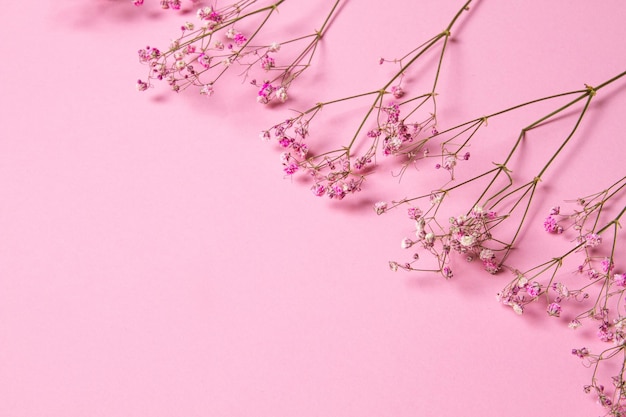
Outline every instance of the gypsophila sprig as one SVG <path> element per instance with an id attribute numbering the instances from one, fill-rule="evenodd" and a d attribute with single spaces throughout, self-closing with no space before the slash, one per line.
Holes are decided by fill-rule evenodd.
<path id="1" fill-rule="evenodd" d="M 287 101 L 291 85 L 311 64 L 319 44 L 332 17 L 337 10 L 340 0 L 334 2 L 320 29 L 309 34 L 290 39 L 260 44 L 252 43 L 268 23 L 271 17 L 285 0 L 279 0 L 270 5 L 254 9 L 257 0 L 242 0 L 226 7 L 219 8 L 212 6 L 203 7 L 197 10 L 195 21 L 183 23 L 180 27 L 180 35 L 171 42 L 166 51 L 149 46 L 138 51 L 140 62 L 147 65 L 149 69 L 147 80 L 139 79 L 136 84 L 137 91 L 145 91 L 152 86 L 152 81 L 164 81 L 176 92 L 192 87 L 196 87 L 201 95 L 210 96 L 214 94 L 217 82 L 229 69 L 235 69 L 244 80 L 250 79 L 249 84 L 254 87 L 254 97 L 258 103 L 283 102 Z M 245 33 L 238 29 L 243 23 L 255 18 L 259 14 L 261 21 L 256 23 L 256 28 Z M 282 58 L 287 47 L 298 51 L 295 58 Z"/>
<path id="2" fill-rule="evenodd" d="M 410 205 L 409 216 L 415 223 L 416 240 L 412 242 L 435 257 L 439 266 L 438 272 L 448 278 L 452 276 L 449 265 L 450 253 L 457 253 L 469 260 L 479 258 L 487 272 L 494 274 L 502 269 L 509 254 L 515 246 L 532 204 L 534 196 L 545 173 L 573 138 L 598 90 L 611 84 L 624 76 L 625 72 L 593 88 L 586 85 L 585 89 L 554 95 L 524 103 L 456 126 L 443 132 L 462 131 L 454 137 L 463 149 L 471 140 L 475 140 L 478 129 L 485 124 L 486 120 L 536 103 L 572 95 L 577 97 L 521 129 L 504 162 L 474 177 L 451 186 L 445 185 L 425 194 L 392 202 L 382 210 L 376 210 L 379 214 L 401 205 Z M 530 132 L 539 130 L 545 121 L 552 119 L 566 110 L 572 110 L 576 104 L 583 102 L 572 127 L 565 133 L 561 143 L 534 177 L 523 179 L 514 177 L 509 166 L 514 155 L 520 151 L 520 146 Z M 452 191 L 456 194 L 470 184 L 480 180 L 489 182 L 470 207 L 445 221 L 437 216 L 445 199 L 449 198 Z M 496 237 L 495 230 L 511 218 L 518 222 L 511 237 Z M 423 271 L 415 265 L 421 257 L 414 253 L 413 260 L 407 263 L 393 262 L 401 269 Z M 544 223 L 544 229 L 558 231 L 562 228 L 548 218 Z M 560 306 L 552 305 L 549 311 L 552 316 L 560 316 Z M 521 313 L 523 304 L 511 303 L 515 310 Z M 413 213 L 424 211 L 417 219 Z M 427 200 L 426 207 L 416 204 Z M 463 135 L 467 135 L 464 140 L 458 140 Z"/>
<path id="3" fill-rule="evenodd" d="M 424 156 L 428 155 L 425 146 L 436 134 L 436 89 L 443 59 L 451 34 L 452 28 L 463 12 L 469 10 L 469 0 L 455 15 L 445 29 L 401 58 L 393 60 L 381 59 L 381 63 L 390 62 L 399 65 L 399 69 L 381 88 L 342 98 L 318 103 L 312 107 L 262 132 L 260 137 L 266 140 L 274 139 L 283 150 L 280 157 L 284 173 L 288 176 L 303 172 L 311 176 L 313 183 L 311 189 L 314 195 L 339 200 L 360 191 L 366 177 L 372 173 L 378 156 L 389 156 L 408 155 L 411 162 L 415 161 L 419 152 Z M 364 117 L 358 122 L 353 136 L 344 144 L 333 150 L 310 151 L 311 124 L 320 111 L 334 104 L 350 102 L 372 96 L 374 101 L 364 107 Z M 405 73 L 427 52 L 436 47 L 440 47 L 437 70 L 431 87 L 428 92 L 407 99 L 402 83 Z M 451 171 L 456 163 L 450 159 L 444 166 Z M 429 112 L 420 113 L 429 102 L 432 106 Z M 410 144 L 412 152 L 402 152 Z M 393 96 L 394 100 L 388 100 L 387 96 Z M 469 153 L 462 158 L 469 159 Z"/>
<path id="4" fill-rule="evenodd" d="M 596 395 L 600 404 L 604 407 L 608 415 L 623 416 L 626 409 L 625 355 L 626 339 L 626 310 L 624 305 L 626 288 L 626 268 L 622 256 L 626 251 L 620 245 L 621 220 L 626 212 L 626 177 L 623 177 L 602 191 L 580 198 L 570 203 L 576 205 L 571 212 L 565 214 L 560 206 L 551 207 L 549 214 L 557 225 L 559 235 L 569 237 L 572 244 L 571 248 L 559 256 L 522 272 L 514 269 L 515 278 L 498 295 L 498 300 L 503 304 L 511 307 L 520 315 L 528 305 L 541 301 L 545 302 L 547 314 L 558 317 L 563 309 L 574 309 L 575 316 L 568 321 L 570 329 L 577 329 L 589 322 L 595 327 L 598 341 L 613 345 L 596 355 L 587 347 L 573 349 L 572 354 L 583 360 L 585 364 L 593 369 L 591 383 L 585 387 L 585 392 Z M 615 363 L 619 374 L 612 376 L 612 384 L 604 385 L 598 378 L 599 366 Z M 618 214 L 605 223 L 607 208 L 611 205 L 619 210 Z M 549 233 L 554 233 L 551 227 L 545 229 Z"/>

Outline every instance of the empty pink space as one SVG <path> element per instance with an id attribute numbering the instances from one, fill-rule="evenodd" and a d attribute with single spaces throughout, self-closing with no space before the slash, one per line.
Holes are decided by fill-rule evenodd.
<path id="1" fill-rule="evenodd" d="M 182 0 L 182 11 L 160 10 L 156 0 L 135 8 L 128 0 L 54 1 L 5 3 L 0 18 L 3 88 L 0 105 L 0 417 L 267 417 L 558 416 L 591 417 L 604 415 L 595 395 L 582 392 L 593 375 L 570 350 L 586 346 L 598 352 L 608 344 L 598 341 L 593 325 L 573 331 L 567 325 L 576 304 L 564 304 L 562 317 L 548 317 L 545 304 L 537 303 L 520 316 L 496 300 L 496 295 L 514 276 L 509 270 L 491 276 L 477 263 L 454 257 L 452 280 L 435 273 L 390 271 L 389 261 L 408 262 L 414 251 L 400 248 L 403 237 L 415 238 L 415 222 L 407 217 L 405 207 L 377 216 L 372 204 L 412 196 L 433 181 L 450 184 L 450 173 L 430 160 L 398 177 L 400 165 L 379 155 L 380 170 L 366 179 L 360 192 L 341 200 L 313 197 L 307 175 L 285 176 L 278 145 L 261 141 L 258 133 L 317 103 L 379 89 L 401 67 L 392 62 L 443 30 L 464 2 L 453 0 L 341 1 L 309 67 L 294 83 L 286 104 L 257 104 L 258 89 L 232 72 L 217 84 L 210 98 L 191 88 L 175 95 L 164 82 L 138 93 L 135 82 L 146 79 L 148 67 L 138 62 L 137 50 L 150 46 L 166 49 L 186 21 L 197 21 L 195 9 L 208 4 Z M 622 2 L 474 0 L 454 26 L 437 83 L 437 129 L 442 129 L 541 97 L 596 86 L 625 70 L 624 50 L 626 5 Z M 527 243 L 509 258 L 524 269 L 556 257 L 570 245 L 569 237 L 545 234 L 542 223 L 551 207 L 599 190 L 623 176 L 626 78 L 599 90 L 572 142 L 542 176 L 537 197 L 521 236 Z M 469 161 L 459 161 L 456 181 L 502 163 L 521 130 L 563 103 L 566 99 L 490 118 L 480 141 L 471 144 Z M 536 176 L 577 120 L 574 110 L 530 132 L 511 164 L 516 179 Z M 334 1 L 286 1 L 266 29 L 264 41 L 294 38 L 319 29 Z M 318 151 L 341 143 L 353 133 L 367 99 L 323 108 L 319 123 L 310 125 Z M 430 87 L 438 56 L 432 52 L 402 79 L 408 95 Z M 450 215 L 464 210 L 480 192 L 479 186 L 454 195 Z M 623 196 L 607 209 L 618 212 L 624 205 Z"/>

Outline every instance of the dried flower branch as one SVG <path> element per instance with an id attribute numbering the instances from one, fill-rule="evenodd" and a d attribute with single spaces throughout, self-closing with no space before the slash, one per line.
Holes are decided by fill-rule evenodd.
<path id="1" fill-rule="evenodd" d="M 585 392 L 597 394 L 599 403 L 607 410 L 607 415 L 626 416 L 626 382 L 624 378 L 626 351 L 626 313 L 624 306 L 626 287 L 626 269 L 618 264 L 624 249 L 619 247 L 621 227 L 620 222 L 626 211 L 623 198 L 626 191 L 626 177 L 623 177 L 602 191 L 576 200 L 576 208 L 570 214 L 562 214 L 560 206 L 552 208 L 544 223 L 546 232 L 564 235 L 574 231 L 573 246 L 561 255 L 522 272 L 513 269 L 515 277 L 498 295 L 499 300 L 520 315 L 529 304 L 544 300 L 548 316 L 560 317 L 566 302 L 575 302 L 583 311 L 576 314 L 569 322 L 569 328 L 578 329 L 588 319 L 596 323 L 598 340 L 614 345 L 598 354 L 594 354 L 586 347 L 573 349 L 572 354 L 584 360 L 585 365 L 593 368 L 591 383 L 585 387 Z M 617 363 L 618 375 L 612 376 L 613 386 L 612 392 L 599 382 L 598 373 L 600 364 Z M 617 204 L 618 214 L 602 225 L 609 204 Z M 563 269 L 573 264 L 573 273 L 559 274 Z M 605 246 L 610 241 L 610 248 Z"/>
<path id="2" fill-rule="evenodd" d="M 461 142 L 449 154 L 457 156 L 471 140 L 475 140 L 477 131 L 489 119 L 539 102 L 572 95 L 577 97 L 521 129 L 517 139 L 506 156 L 504 162 L 474 177 L 451 186 L 433 187 L 433 191 L 414 197 L 401 199 L 390 204 L 379 203 L 374 209 L 380 214 L 398 206 L 428 199 L 429 207 L 423 211 L 415 207 L 409 208 L 409 216 L 416 224 L 416 240 L 404 238 L 402 246 L 407 248 L 417 244 L 435 256 L 438 266 L 434 270 L 449 278 L 453 275 L 449 265 L 450 252 L 457 252 L 470 260 L 479 257 L 488 272 L 495 273 L 505 266 L 505 261 L 516 244 L 526 220 L 537 189 L 546 172 L 573 138 L 598 90 L 602 89 L 625 76 L 624 72 L 593 88 L 588 86 L 583 90 L 578 90 L 547 97 L 518 105 L 456 126 L 441 133 L 452 133 L 461 129 L 461 133 L 452 135 L 456 142 Z M 514 178 L 510 166 L 513 157 L 520 149 L 520 145 L 530 131 L 539 129 L 545 121 L 551 119 L 580 102 L 583 102 L 573 126 L 564 136 L 563 140 L 535 176 L 523 179 Z M 444 221 L 437 216 L 444 200 L 451 194 L 478 180 L 489 180 L 488 184 L 466 211 Z M 497 238 L 494 232 L 506 221 L 515 218 L 519 222 L 510 238 Z M 391 269 L 424 270 L 413 266 L 420 256 L 415 254 L 412 261 L 407 263 L 390 262 Z M 442 150 L 451 148 L 451 140 L 444 140 Z"/>
<path id="3" fill-rule="evenodd" d="M 213 96 L 215 83 L 230 69 L 238 67 L 244 80 L 251 76 L 256 72 L 262 72 L 263 82 L 252 78 L 251 84 L 256 87 L 256 100 L 263 105 L 275 100 L 285 102 L 288 98 L 288 91 L 291 85 L 311 64 L 317 48 L 340 1 L 336 0 L 321 27 L 310 34 L 279 42 L 256 45 L 252 42 L 285 0 L 279 0 L 270 5 L 253 9 L 258 0 L 241 0 L 224 8 L 205 7 L 198 9 L 196 14 L 201 23 L 186 22 L 180 27 L 181 35 L 173 41 L 166 52 L 149 46 L 138 51 L 140 62 L 149 66 L 148 81 L 138 80 L 136 86 L 139 91 L 144 91 L 151 87 L 154 80 L 167 82 L 173 91 L 177 92 L 193 86 L 199 88 L 200 95 Z M 291 47 L 304 44 L 299 53 L 286 64 L 280 64 L 279 52 L 286 47 Z M 245 34 L 237 29 L 237 25 L 256 16 L 262 16 L 262 20 L 251 33 Z"/>
<path id="4" fill-rule="evenodd" d="M 275 139 L 284 150 L 280 157 L 285 175 L 292 175 L 299 171 L 308 173 L 313 179 L 314 183 L 311 189 L 316 196 L 325 196 L 340 200 L 350 194 L 360 191 L 367 173 L 371 173 L 376 164 L 376 159 L 379 154 L 386 156 L 401 154 L 403 148 L 412 143 L 414 148 L 422 148 L 436 132 L 436 90 L 443 60 L 453 27 L 463 12 L 469 10 L 469 0 L 458 11 L 445 29 L 401 58 L 389 61 L 382 58 L 381 63 L 392 62 L 400 66 L 399 70 L 380 88 L 338 99 L 322 102 L 262 132 L 261 137 L 265 140 Z M 372 103 L 364 107 L 364 116 L 357 124 L 355 131 L 349 142 L 333 150 L 311 152 L 308 141 L 311 123 L 321 110 L 333 104 L 349 102 L 366 97 L 374 97 Z M 385 96 L 392 95 L 397 101 L 405 95 L 402 85 L 403 78 L 409 69 L 429 51 L 439 46 L 439 58 L 432 86 L 429 91 L 400 102 L 384 103 Z M 429 102 L 432 106 L 431 111 L 419 118 L 415 114 Z M 371 124 L 376 126 L 365 132 L 367 126 Z"/>

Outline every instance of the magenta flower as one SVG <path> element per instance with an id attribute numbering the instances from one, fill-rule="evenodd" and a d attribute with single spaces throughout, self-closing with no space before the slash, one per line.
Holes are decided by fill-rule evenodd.
<path id="1" fill-rule="evenodd" d="M 544 224 L 543 224 L 545 232 L 554 233 L 557 231 L 558 225 L 555 219 L 550 215 L 544 220 Z"/>
<path id="2" fill-rule="evenodd" d="M 619 286 L 620 287 L 626 287 L 626 274 L 614 274 L 613 278 L 615 285 Z"/>
<path id="3" fill-rule="evenodd" d="M 561 313 L 561 308 L 560 304 L 554 302 L 550 304 L 549 304 L 547 308 L 547 313 L 551 316 L 555 317 L 559 317 Z"/>

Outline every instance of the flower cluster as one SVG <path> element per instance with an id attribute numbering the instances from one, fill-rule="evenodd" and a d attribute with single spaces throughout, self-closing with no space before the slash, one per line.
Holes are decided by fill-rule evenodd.
<path id="1" fill-rule="evenodd" d="M 290 176 L 299 171 L 307 172 L 312 178 L 314 183 L 311 188 L 312 192 L 318 196 L 327 196 L 332 199 L 341 200 L 349 194 L 358 192 L 365 177 L 356 174 L 350 167 L 350 160 L 345 153 L 337 155 L 328 154 L 321 158 L 309 157 L 309 148 L 305 141 L 309 133 L 309 122 L 314 115 L 308 118 L 306 114 L 301 114 L 300 116 L 284 121 L 261 133 L 261 139 L 268 140 L 274 138 L 283 151 L 280 155 L 280 160 L 285 174 Z"/>
<path id="2" fill-rule="evenodd" d="M 623 366 L 618 366 L 620 372 L 612 378 L 614 389 L 612 393 L 598 381 L 597 373 L 599 366 L 610 361 L 624 361 L 626 353 L 626 314 L 622 306 L 626 292 L 626 268 L 619 256 L 624 251 L 619 246 L 620 221 L 626 211 L 624 205 L 615 217 L 605 220 L 609 202 L 619 202 L 626 190 L 626 176 L 599 192 L 576 200 L 573 211 L 564 215 L 559 207 L 551 208 L 549 216 L 557 226 L 557 232 L 571 239 L 572 247 L 560 256 L 522 272 L 514 269 L 515 277 L 498 296 L 498 300 L 520 315 L 529 304 L 544 300 L 547 315 L 558 317 L 566 307 L 565 303 L 575 302 L 573 306 L 579 310 L 575 316 L 569 320 L 568 326 L 573 329 L 583 326 L 585 321 L 590 321 L 595 328 L 598 341 L 612 345 L 598 354 L 592 354 L 588 347 L 572 349 L 572 354 L 584 360 L 586 364 L 594 369 L 591 384 L 585 387 L 586 392 L 595 394 L 610 416 L 624 416 L 626 409 L 626 383 Z M 573 273 L 565 274 L 559 272 L 567 265 L 571 265 Z M 547 232 L 554 233 L 554 229 L 545 227 Z"/>
<path id="3" fill-rule="evenodd" d="M 274 138 L 283 150 L 281 157 L 284 172 L 290 176 L 299 171 L 309 173 L 313 179 L 312 194 L 340 200 L 346 196 L 360 191 L 366 175 L 370 175 L 374 170 L 378 156 L 396 156 L 402 158 L 402 170 L 421 159 L 432 157 L 441 158 L 441 163 L 434 164 L 434 168 L 443 168 L 453 174 L 457 161 L 469 159 L 469 152 L 459 153 L 463 146 L 453 151 L 448 150 L 446 141 L 441 146 L 442 152 L 431 154 L 426 145 L 438 137 L 436 113 L 436 88 L 446 45 L 451 35 L 450 30 L 462 13 L 467 10 L 469 0 L 456 14 L 445 30 L 399 59 L 389 60 L 381 59 L 380 63 L 391 62 L 400 67 L 381 88 L 342 98 L 318 103 L 306 110 L 261 132 L 262 139 Z M 364 115 L 348 143 L 332 150 L 310 151 L 314 146 L 308 143 L 311 123 L 323 108 L 340 103 L 350 103 L 372 96 L 374 101 L 364 107 Z M 436 46 L 440 47 L 439 67 L 435 74 L 432 86 L 429 92 L 405 99 L 406 92 L 402 85 L 402 81 L 408 71 L 426 51 Z M 282 92 L 270 83 L 265 82 L 259 90 L 259 99 L 262 103 L 267 95 L 282 96 Z M 425 115 L 419 112 L 428 103 L 432 103 L 432 110 Z M 388 94 L 396 100 L 405 100 L 386 102 Z"/>
<path id="4" fill-rule="evenodd" d="M 431 198 L 431 207 L 425 212 L 416 207 L 409 207 L 408 212 L 409 218 L 414 221 L 416 239 L 404 238 L 401 242 L 401 248 L 407 249 L 417 245 L 436 257 L 439 267 L 438 271 L 446 278 L 451 278 L 453 274 L 449 262 L 449 254 L 453 252 L 465 257 L 468 262 L 477 258 L 481 261 L 485 270 L 494 275 L 500 268 L 495 252 L 489 245 L 492 238 L 490 229 L 502 219 L 493 211 L 485 211 L 482 207 L 476 206 L 467 214 L 450 217 L 446 228 L 441 227 L 432 213 L 436 213 L 438 205 L 443 201 L 441 195 L 433 194 Z M 423 268 L 417 268 L 412 265 L 420 259 L 419 253 L 415 253 L 411 262 L 400 264 L 392 261 L 389 266 L 394 270 L 398 269 L 423 271 Z M 386 203 L 380 202 L 375 205 L 376 212 L 381 215 L 388 207 Z"/>
<path id="5" fill-rule="evenodd" d="M 256 99 L 258 103 L 267 104 L 273 101 L 286 102 L 291 83 L 310 66 L 318 44 L 330 19 L 337 9 L 340 0 L 336 0 L 321 29 L 310 34 L 279 42 L 275 41 L 256 45 L 252 43 L 279 7 L 285 0 L 278 0 L 272 4 L 257 8 L 253 7 L 258 0 L 241 0 L 228 6 L 220 8 L 209 6 L 199 8 L 196 13 L 196 21 L 186 21 L 180 27 L 180 35 L 170 43 L 169 48 L 163 49 L 148 46 L 138 51 L 139 62 L 148 66 L 149 70 L 147 80 L 138 79 L 136 85 L 137 91 L 144 91 L 151 87 L 153 81 L 164 81 L 176 92 L 195 86 L 202 95 L 211 96 L 215 91 L 215 84 L 230 68 L 237 66 L 245 80 L 258 72 L 263 81 L 251 78 L 250 84 L 256 88 Z M 281 48 L 288 46 L 295 46 L 305 44 L 295 59 L 286 58 L 284 63 L 280 63 Z M 256 28 L 245 33 L 237 28 L 251 21 L 255 24 Z M 180 1 L 165 1 L 168 7 L 175 8 L 172 3 L 180 4 Z M 260 16 L 260 21 L 254 19 Z"/>

